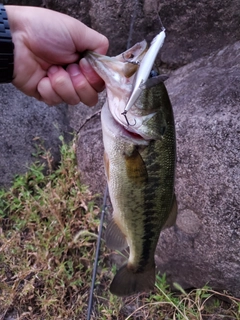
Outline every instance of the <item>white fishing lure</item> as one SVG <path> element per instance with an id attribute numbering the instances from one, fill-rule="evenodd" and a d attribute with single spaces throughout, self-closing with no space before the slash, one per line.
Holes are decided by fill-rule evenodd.
<path id="1" fill-rule="evenodd" d="M 141 93 L 143 84 L 146 82 L 152 69 L 155 60 L 158 53 L 164 42 L 165 36 L 166 36 L 165 32 L 165 28 L 162 28 L 162 31 L 153 39 L 149 48 L 147 52 L 141 62 L 138 71 L 137 71 L 133 87 L 133 90 L 125 108 L 123 113 L 122 114 L 126 116 L 126 115 L 129 110 L 137 100 Z"/>

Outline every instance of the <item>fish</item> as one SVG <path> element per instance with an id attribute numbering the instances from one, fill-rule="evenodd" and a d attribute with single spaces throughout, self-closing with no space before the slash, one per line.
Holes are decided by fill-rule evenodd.
<path id="1" fill-rule="evenodd" d="M 87 60 L 105 82 L 107 97 L 106 101 L 101 111 L 101 118 L 104 149 L 104 164 L 110 199 L 113 207 L 112 218 L 107 227 L 105 236 L 106 244 L 111 250 L 122 250 L 129 247 L 129 258 L 117 272 L 110 285 L 110 293 L 122 297 L 142 292 L 147 292 L 154 289 L 156 273 L 156 266 L 154 256 L 160 233 L 164 229 L 175 224 L 177 213 L 177 204 L 174 189 L 176 154 L 176 143 L 174 117 L 172 107 L 169 96 L 161 75 L 148 78 L 142 85 L 139 96 L 125 115 L 124 111 L 133 91 L 134 83 L 139 67 L 149 49 L 145 39 L 121 54 L 111 57 L 88 51 L 85 56 Z"/>

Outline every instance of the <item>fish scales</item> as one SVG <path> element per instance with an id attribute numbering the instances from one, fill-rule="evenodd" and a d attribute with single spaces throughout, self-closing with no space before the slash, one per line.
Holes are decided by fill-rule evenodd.
<path id="1" fill-rule="evenodd" d="M 166 212 L 170 212 L 172 207 L 174 193 L 173 193 L 172 182 L 174 178 L 174 166 L 173 164 L 175 160 L 174 134 L 174 128 L 169 127 L 162 141 L 154 141 L 149 147 L 148 159 L 146 161 L 146 165 L 148 169 L 149 180 L 144 192 L 144 211 L 145 215 L 144 226 L 145 232 L 144 232 L 143 253 L 143 260 L 147 263 L 148 259 L 154 255 L 155 250 L 159 235 L 159 231 L 164 225 L 167 219 Z M 161 153 L 161 150 L 165 148 L 165 143 L 169 149 L 169 153 Z M 143 266 L 143 261 L 141 261 L 139 265 Z M 152 247 L 152 251 L 148 250 Z M 166 193 L 168 197 L 166 200 Z M 155 159 L 152 162 L 151 159 Z"/>
<path id="2" fill-rule="evenodd" d="M 176 156 L 174 119 L 171 104 L 164 83 L 156 78 L 147 82 L 139 98 L 128 112 L 128 116 L 131 121 L 135 120 L 136 126 L 129 126 L 123 125 L 118 109 L 120 104 L 124 106 L 131 92 L 131 85 L 135 76 L 126 77 L 127 63 L 121 59 L 122 55 L 111 58 L 92 53 L 88 53 L 87 59 L 104 80 L 106 84 L 107 94 L 107 100 L 102 110 L 101 116 L 104 148 L 104 160 L 110 198 L 113 206 L 113 218 L 106 231 L 106 243 L 110 248 L 121 250 L 129 245 L 130 252 L 128 261 L 119 269 L 110 286 L 110 291 L 119 296 L 125 296 L 153 289 L 155 280 L 155 265 L 154 256 L 159 236 L 162 229 L 174 223 L 177 210 L 174 187 L 175 160 Z M 144 53 L 139 48 L 141 43 L 137 45 L 138 50 L 136 54 L 135 46 L 123 54 L 136 58 L 143 57 Z M 132 72 L 134 67 L 129 63 Z"/>

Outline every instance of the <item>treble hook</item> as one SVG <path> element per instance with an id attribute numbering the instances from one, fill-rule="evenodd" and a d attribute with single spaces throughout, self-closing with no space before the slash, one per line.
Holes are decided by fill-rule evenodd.
<path id="1" fill-rule="evenodd" d="M 134 124 L 130 124 L 127 117 L 127 110 L 123 110 L 125 111 L 121 113 L 125 118 L 126 121 L 128 126 L 135 126 L 136 124 L 136 119 L 134 119 Z"/>

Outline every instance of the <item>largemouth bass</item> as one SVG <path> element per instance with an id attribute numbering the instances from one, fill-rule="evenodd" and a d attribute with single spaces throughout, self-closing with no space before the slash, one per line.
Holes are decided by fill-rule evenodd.
<path id="1" fill-rule="evenodd" d="M 147 51 L 147 43 L 142 41 L 123 53 L 115 57 L 108 57 L 91 52 L 87 53 L 86 58 L 105 82 L 107 93 L 107 100 L 102 110 L 101 115 L 104 149 L 104 161 L 109 193 L 113 208 L 113 217 L 106 231 L 106 243 L 109 248 L 121 250 L 129 246 L 130 252 L 128 261 L 119 269 L 110 286 L 110 291 L 117 296 L 127 296 L 139 292 L 153 290 L 155 281 L 155 264 L 154 255 L 161 230 L 175 223 L 177 208 L 174 192 L 174 183 L 175 161 L 176 155 L 174 118 L 170 100 L 161 76 L 149 78 L 143 86 L 141 94 L 127 114 L 127 119 L 122 115 L 133 88 L 134 77 L 143 58 Z"/>

